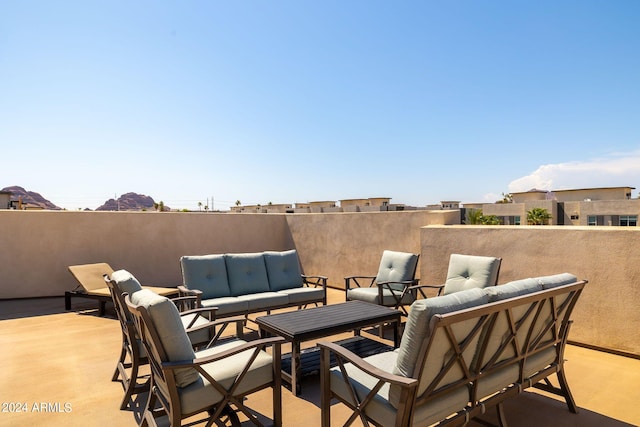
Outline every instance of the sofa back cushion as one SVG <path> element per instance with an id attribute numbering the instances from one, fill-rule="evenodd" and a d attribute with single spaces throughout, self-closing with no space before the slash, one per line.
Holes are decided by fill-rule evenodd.
<path id="1" fill-rule="evenodd" d="M 568 273 L 561 273 L 557 274 L 548 276 L 537 277 L 538 282 L 542 285 L 543 289 L 548 289 L 556 287 L 573 283 L 577 281 L 577 277 L 575 275 Z"/>
<path id="2" fill-rule="evenodd" d="M 268 251 L 264 252 L 264 259 L 266 267 L 270 289 L 274 291 L 303 287 L 302 275 L 296 249 L 282 252 Z"/>
<path id="3" fill-rule="evenodd" d="M 376 283 L 387 282 L 395 282 L 410 281 L 414 279 L 418 260 L 418 255 L 410 253 L 392 251 L 388 250 L 384 250 L 376 277 Z M 393 285 L 392 283 L 391 288 L 402 290 L 404 286 L 400 285 Z"/>
<path id="4" fill-rule="evenodd" d="M 195 359 L 195 354 L 188 336 L 183 325 L 177 308 L 172 301 L 149 290 L 143 289 L 130 296 L 131 302 L 136 305 L 145 307 L 149 314 L 155 331 L 160 341 L 156 345 L 160 344 L 165 352 L 167 359 L 161 362 L 169 362 L 190 361 Z M 175 375 L 176 381 L 179 387 L 184 387 L 196 381 L 199 377 L 199 373 L 193 368 L 183 368 L 175 371 Z"/>
<path id="5" fill-rule="evenodd" d="M 270 291 L 266 267 L 263 254 L 261 253 L 241 253 L 237 254 L 226 254 L 225 258 L 231 293 L 232 296 L 244 295 Z"/>
<path id="6" fill-rule="evenodd" d="M 112 273 L 110 277 L 113 282 L 115 282 L 118 287 L 122 293 L 127 293 L 130 295 L 136 292 L 141 290 L 142 288 L 139 282 L 131 273 L 126 270 L 117 270 Z"/>
<path id="7" fill-rule="evenodd" d="M 458 254 L 451 254 L 448 269 L 447 278 L 445 283 L 444 294 L 445 295 L 464 290 L 475 288 L 483 288 L 495 285 L 497 281 L 501 259 L 493 257 L 464 255 Z"/>
<path id="8" fill-rule="evenodd" d="M 202 291 L 202 299 L 208 299 L 231 296 L 224 255 L 205 255 L 201 256 L 182 256 L 180 259 L 183 278 L 183 284 L 190 289 L 196 289 Z"/>
<path id="9" fill-rule="evenodd" d="M 541 291 L 543 288 L 537 279 L 531 278 L 517 280 L 501 285 L 489 287 L 484 289 L 489 298 L 489 302 L 494 302 L 523 295 L 534 292 Z"/>

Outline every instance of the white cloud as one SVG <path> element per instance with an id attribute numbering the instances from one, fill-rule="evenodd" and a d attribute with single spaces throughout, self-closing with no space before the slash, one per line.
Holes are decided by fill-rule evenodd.
<path id="1" fill-rule="evenodd" d="M 626 153 L 613 153 L 601 158 L 584 161 L 576 161 L 564 163 L 542 165 L 536 170 L 530 174 L 517 179 L 511 182 L 508 187 L 510 192 L 524 192 L 534 188 L 544 190 L 554 190 L 588 188 L 629 186 L 636 187 L 640 184 L 640 150 Z"/>

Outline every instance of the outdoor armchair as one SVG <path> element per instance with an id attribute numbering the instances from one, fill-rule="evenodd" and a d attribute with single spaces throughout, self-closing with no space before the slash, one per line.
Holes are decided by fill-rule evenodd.
<path id="1" fill-rule="evenodd" d="M 121 352 L 111 381 L 117 381 L 121 379 L 125 393 L 120 408 L 124 409 L 128 406 L 133 395 L 150 390 L 148 378 L 142 382 L 139 375 L 140 367 L 148 363 L 147 354 L 135 328 L 133 318 L 126 306 L 124 294 L 132 294 L 141 290 L 140 284 L 132 274 L 125 270 L 118 270 L 109 275 L 105 274 L 103 280 L 110 291 L 116 313 L 121 326 L 122 338 Z M 196 302 L 194 297 L 179 297 L 171 300 L 180 310 L 180 320 L 189 337 L 190 342 L 195 346 L 206 346 L 216 334 L 215 325 L 211 321 L 215 319 L 216 307 L 194 309 L 192 305 Z"/>
<path id="2" fill-rule="evenodd" d="M 126 296 L 125 300 L 129 310 L 133 315 L 136 327 L 144 345 L 149 359 L 151 371 L 151 393 L 144 412 L 142 425 L 156 425 L 158 417 L 167 417 L 171 426 L 182 425 L 182 420 L 202 413 L 207 413 L 210 425 L 224 416 L 229 416 L 232 422 L 239 422 L 235 410 L 240 410 L 256 425 L 262 425 L 258 418 L 244 404 L 244 397 L 262 389 L 273 388 L 273 425 L 280 427 L 282 423 L 281 380 L 281 343 L 284 339 L 279 337 L 261 339 L 248 342 L 237 339 L 221 342 L 218 335 L 207 349 L 194 352 L 180 320 L 176 306 L 166 298 L 144 290 Z M 237 318 L 217 319 L 218 324 L 236 323 Z M 268 346 L 272 347 L 271 355 L 265 351 Z"/>
<path id="3" fill-rule="evenodd" d="M 400 308 L 406 315 L 407 311 L 403 306 L 412 304 L 416 298 L 416 290 L 411 287 L 417 285 L 418 281 L 415 277 L 419 255 L 410 253 L 385 250 L 382 255 L 377 276 L 351 276 L 345 277 L 345 286 L 346 300 L 360 300 L 397 309 Z"/>

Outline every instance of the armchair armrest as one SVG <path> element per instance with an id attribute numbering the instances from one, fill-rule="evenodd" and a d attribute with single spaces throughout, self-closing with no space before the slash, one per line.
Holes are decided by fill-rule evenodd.
<path id="1" fill-rule="evenodd" d="M 417 285 L 410 286 L 409 289 L 411 290 L 415 290 L 419 291 L 421 295 L 425 298 L 428 296 L 424 293 L 423 288 L 438 289 L 437 296 L 441 295 L 443 291 L 445 286 L 444 284 L 438 285 L 433 285 L 421 284 L 423 285 L 415 284 Z"/>
<path id="2" fill-rule="evenodd" d="M 393 374 L 369 363 L 351 351 L 335 343 L 322 341 L 317 343 L 322 352 L 333 353 L 341 359 L 347 361 L 360 370 L 384 382 L 406 388 L 415 389 L 418 385 L 418 380 L 415 379 Z M 329 366 L 321 366 L 321 369 L 329 369 Z M 329 356 L 323 360 L 330 361 Z"/>
<path id="3" fill-rule="evenodd" d="M 199 317 L 203 317 L 211 322 L 216 320 L 216 313 L 219 307 L 202 307 L 199 308 L 187 310 L 180 312 L 180 316 L 183 317 L 189 315 L 194 315 L 187 327 L 190 329 Z"/>
<path id="4" fill-rule="evenodd" d="M 237 346 L 224 351 L 203 357 L 195 358 L 197 359 L 174 362 L 166 362 L 162 363 L 162 369 L 174 370 L 184 368 L 195 367 L 217 361 L 251 349 L 263 349 L 264 347 L 274 345 L 278 347 L 277 353 L 280 354 L 279 347 L 286 340 L 282 337 L 269 337 L 246 342 Z"/>
<path id="5" fill-rule="evenodd" d="M 242 325 L 243 327 L 246 323 L 246 318 L 243 316 L 235 316 L 212 320 L 200 325 L 187 328 L 185 332 L 189 333 L 206 329 L 210 330 L 210 336 L 212 337 L 207 344 L 202 347 L 204 349 L 209 348 L 218 342 L 226 328 L 231 324 Z"/>
<path id="6" fill-rule="evenodd" d="M 359 283 L 358 279 L 366 279 L 370 280 L 370 283 L 366 286 L 370 288 L 374 284 L 376 276 L 362 276 L 352 275 L 354 276 L 349 276 L 345 277 L 345 289 L 347 290 L 351 289 L 350 285 L 352 280 L 356 287 L 364 287 Z"/>
<path id="7" fill-rule="evenodd" d="M 324 276 L 302 275 L 304 285 L 314 285 L 312 286 L 317 287 L 321 286 L 326 289 L 327 283 L 327 279 L 329 279 L 325 276 Z"/>
<path id="8" fill-rule="evenodd" d="M 180 312 L 188 310 L 197 309 L 199 302 L 199 298 L 195 295 L 190 295 L 188 296 L 181 296 L 170 298 L 174 303 L 177 307 Z"/>

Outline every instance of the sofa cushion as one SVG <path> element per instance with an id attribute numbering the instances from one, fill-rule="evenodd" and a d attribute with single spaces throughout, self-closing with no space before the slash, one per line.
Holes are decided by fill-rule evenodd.
<path id="1" fill-rule="evenodd" d="M 286 289 L 278 291 L 279 294 L 287 295 L 289 304 L 304 304 L 308 303 L 319 302 L 323 300 L 325 295 L 325 291 L 324 288 L 306 287 L 296 288 Z"/>
<path id="2" fill-rule="evenodd" d="M 417 255 L 410 253 L 392 251 L 388 250 L 384 250 L 376 277 L 376 283 L 389 282 L 396 282 L 409 281 L 414 279 L 418 259 Z M 396 289 L 403 289 L 402 285 L 390 285 Z"/>
<path id="3" fill-rule="evenodd" d="M 289 300 L 288 295 L 276 292 L 260 292 L 262 293 L 242 295 L 237 297 L 239 301 L 247 302 L 249 311 L 268 310 L 277 307 L 287 306 Z"/>
<path id="4" fill-rule="evenodd" d="M 172 301 L 149 290 L 143 289 L 131 295 L 130 299 L 133 304 L 145 307 L 149 314 L 169 362 L 190 361 L 194 359 L 195 355 L 191 343 L 182 323 L 178 309 Z M 176 384 L 180 387 L 184 387 L 196 381 L 199 377 L 198 372 L 193 368 L 183 368 L 175 371 Z"/>
<path id="5" fill-rule="evenodd" d="M 270 291 L 267 273 L 263 253 L 240 253 L 238 254 L 225 254 L 225 258 L 231 293 L 232 296 L 236 296 Z"/>
<path id="6" fill-rule="evenodd" d="M 296 249 L 282 252 L 268 251 L 264 253 L 264 259 L 266 267 L 270 289 L 273 291 L 277 291 L 285 289 L 298 288 L 303 286 L 302 276 Z"/>
<path id="7" fill-rule="evenodd" d="M 543 289 L 547 289 L 555 287 L 569 284 L 577 282 L 577 278 L 575 275 L 568 273 L 562 273 L 548 276 L 537 277 L 538 282 L 542 285 Z"/>
<path id="8" fill-rule="evenodd" d="M 496 283 L 499 270 L 500 260 L 493 257 L 452 254 L 450 258 L 444 291 L 444 295 L 453 293 L 472 288 L 483 288 L 495 285 Z"/>
<path id="9" fill-rule="evenodd" d="M 126 270 L 117 270 L 112 273 L 110 277 L 112 281 L 116 283 L 122 293 L 127 293 L 130 295 L 136 292 L 141 290 L 142 288 L 139 282 L 131 273 Z"/>
<path id="10" fill-rule="evenodd" d="M 206 255 L 202 256 L 182 256 L 180 259 L 183 277 L 183 282 L 186 287 L 190 289 L 196 289 L 202 291 L 202 299 L 207 299 L 231 296 L 227 274 L 224 255 Z"/>
<path id="11" fill-rule="evenodd" d="M 489 298 L 489 302 L 494 302 L 527 294 L 543 290 L 542 286 L 537 279 L 529 278 L 514 281 L 498 286 L 493 286 L 483 289 Z"/>
<path id="12" fill-rule="evenodd" d="M 409 377 L 413 376 L 422 343 L 429 339 L 429 326 L 432 315 L 443 314 L 488 303 L 488 297 L 482 289 L 470 289 L 445 296 L 416 300 L 411 306 L 399 349 L 399 354 L 392 373 Z"/>
<path id="13" fill-rule="evenodd" d="M 249 307 L 247 301 L 240 300 L 236 297 L 223 297 L 219 298 L 214 298 L 201 301 L 203 307 L 217 307 L 216 316 L 219 317 L 224 317 L 225 315 L 229 315 L 242 314 L 248 311 Z"/>

